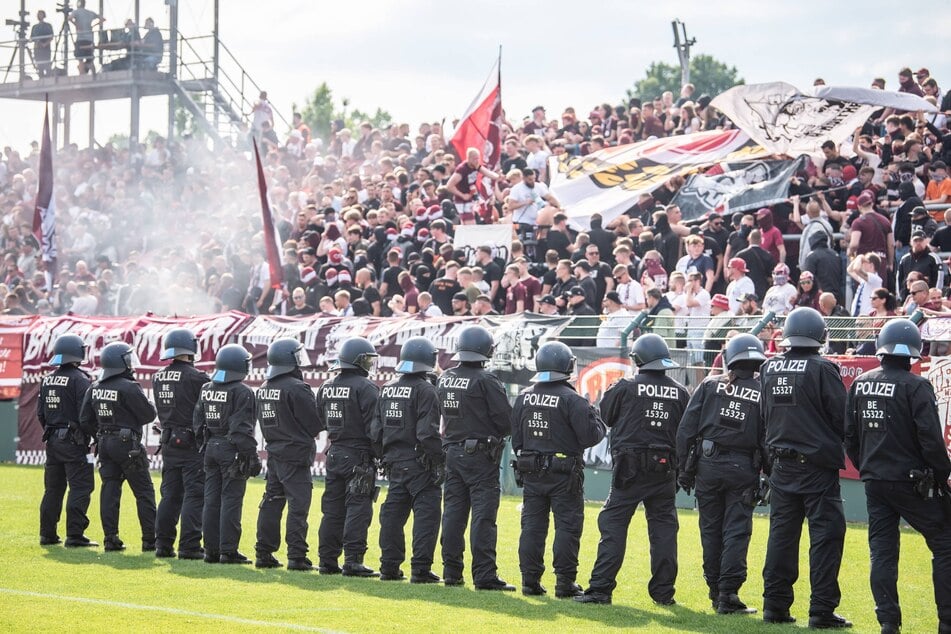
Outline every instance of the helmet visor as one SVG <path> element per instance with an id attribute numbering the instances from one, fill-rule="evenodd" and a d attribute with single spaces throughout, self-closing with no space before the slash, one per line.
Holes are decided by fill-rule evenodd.
<path id="1" fill-rule="evenodd" d="M 140 366 L 140 360 L 138 356 L 136 351 L 133 349 L 123 356 L 127 369 L 134 370 Z"/>
<path id="2" fill-rule="evenodd" d="M 311 360 L 306 350 L 302 345 L 295 351 L 295 358 L 297 366 L 301 368 L 310 367 L 312 364 Z"/>
<path id="3" fill-rule="evenodd" d="M 355 361 L 355 365 L 367 372 L 368 374 L 372 374 L 376 368 L 379 355 L 375 353 L 362 353 Z"/>

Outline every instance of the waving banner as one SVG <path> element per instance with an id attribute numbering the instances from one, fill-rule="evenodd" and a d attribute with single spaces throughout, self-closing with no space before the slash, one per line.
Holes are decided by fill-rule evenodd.
<path id="1" fill-rule="evenodd" d="M 792 176 L 803 167 L 805 156 L 795 160 L 762 160 L 723 164 L 718 174 L 697 174 L 690 177 L 671 202 L 680 207 L 685 220 L 701 217 L 712 211 L 720 213 L 745 211 L 779 203 L 787 199 Z"/>
<path id="2" fill-rule="evenodd" d="M 551 191 L 562 204 L 571 223 L 585 229 L 589 227 L 591 214 L 600 213 L 605 223 L 625 212 L 635 204 L 641 194 L 649 193 L 671 178 L 722 161 L 742 161 L 764 157 L 768 154 L 739 129 L 701 132 L 613 147 L 582 157 L 564 155 L 550 158 Z"/>
<path id="3" fill-rule="evenodd" d="M 891 108 L 903 111 L 935 111 L 935 107 L 920 97 L 911 94 L 852 87 L 818 86 L 804 92 L 785 82 L 767 83 L 735 86 L 713 99 L 711 105 L 722 112 L 757 143 L 772 153 L 794 156 L 818 153 L 823 142 L 830 140 L 838 144 L 850 136 L 856 128 L 861 126 L 876 109 Z"/>

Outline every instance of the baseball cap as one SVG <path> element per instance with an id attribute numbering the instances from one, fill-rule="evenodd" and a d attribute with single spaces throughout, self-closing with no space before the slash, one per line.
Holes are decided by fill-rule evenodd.
<path id="1" fill-rule="evenodd" d="M 453 301 L 463 301 L 468 302 L 468 297 L 465 293 L 459 292 L 460 293 L 455 293 L 452 298 Z"/>
<path id="2" fill-rule="evenodd" d="M 754 302 L 759 302 L 758 296 L 754 293 L 748 293 L 741 296 L 740 300 L 743 302 L 749 301 Z"/>
<path id="3" fill-rule="evenodd" d="M 326 269 L 324 273 L 325 279 L 329 281 L 337 281 L 338 273 L 336 269 L 331 267 Z"/>
<path id="4" fill-rule="evenodd" d="M 578 296 L 585 296 L 584 290 L 579 286 L 573 286 L 569 291 L 569 295 L 573 297 Z"/>
<path id="5" fill-rule="evenodd" d="M 921 228 L 917 228 L 911 232 L 911 240 L 920 239 L 926 239 L 926 234 Z"/>
<path id="6" fill-rule="evenodd" d="M 312 267 L 304 267 L 300 273 L 300 278 L 303 283 L 308 285 L 312 283 L 317 277 L 315 272 Z"/>
<path id="7" fill-rule="evenodd" d="M 947 169 L 947 166 L 945 162 L 941 160 L 936 160 L 930 164 L 930 170 Z"/>
<path id="8" fill-rule="evenodd" d="M 725 295 L 721 294 L 716 294 L 711 300 L 711 307 L 719 308 L 723 310 L 729 310 L 729 300 Z"/>
<path id="9" fill-rule="evenodd" d="M 928 215 L 928 212 L 926 208 L 922 206 L 916 206 L 912 211 L 912 216 L 924 215 Z"/>
<path id="10" fill-rule="evenodd" d="M 788 276 L 790 273 L 789 267 L 783 263 L 779 263 L 774 267 L 773 271 L 773 275 L 779 275 Z"/>
<path id="11" fill-rule="evenodd" d="M 846 202 L 846 210 L 854 210 L 858 208 L 858 197 L 853 195 L 848 198 Z"/>
<path id="12" fill-rule="evenodd" d="M 540 303 L 548 304 L 554 306 L 556 305 L 556 300 L 551 294 L 547 294 L 540 299 Z"/>
<path id="13" fill-rule="evenodd" d="M 761 218 L 771 214 L 771 210 L 767 207 L 763 207 L 763 208 L 758 209 L 756 213 L 756 217 Z"/>
<path id="14" fill-rule="evenodd" d="M 342 283 L 345 282 L 351 282 L 352 278 L 351 273 L 346 269 L 341 269 L 338 275 L 338 281 Z"/>
<path id="15" fill-rule="evenodd" d="M 613 302 L 621 305 L 621 300 L 619 294 L 615 291 L 610 291 L 605 294 L 605 299 Z"/>
<path id="16" fill-rule="evenodd" d="M 343 253 L 338 249 L 331 249 L 328 254 L 328 261 L 334 264 L 340 264 L 343 259 Z"/>
<path id="17" fill-rule="evenodd" d="M 857 203 L 859 207 L 864 207 L 873 204 L 874 200 L 874 196 L 867 190 L 865 190 L 859 195 L 857 199 Z"/>
<path id="18" fill-rule="evenodd" d="M 728 267 L 738 270 L 745 273 L 747 270 L 746 262 L 742 258 L 734 257 L 729 260 Z"/>

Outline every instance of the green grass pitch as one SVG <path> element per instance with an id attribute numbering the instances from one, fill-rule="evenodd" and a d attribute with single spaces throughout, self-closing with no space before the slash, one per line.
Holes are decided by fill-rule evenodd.
<path id="1" fill-rule="evenodd" d="M 616 630 L 651 632 L 778 632 L 805 627 L 808 615 L 808 536 L 804 530 L 796 604 L 791 612 L 800 620 L 795 626 L 766 625 L 756 616 L 716 616 L 711 609 L 701 571 L 701 552 L 695 512 L 680 512 L 679 573 L 675 607 L 658 607 L 651 602 L 646 590 L 649 568 L 645 521 L 642 509 L 636 514 L 629 535 L 627 556 L 611 606 L 587 606 L 553 598 L 527 598 L 518 593 L 490 593 L 473 591 L 469 577 L 465 587 L 417 586 L 408 583 L 321 576 L 317 574 L 157 559 L 151 554 L 141 554 L 132 491 L 124 489 L 120 532 L 129 549 L 122 553 L 105 553 L 100 549 L 70 549 L 38 546 L 38 504 L 42 493 L 43 471 L 35 467 L 0 466 L 0 632 L 65 632 L 273 631 L 412 632 L 598 632 Z M 937 625 L 931 582 L 931 557 L 921 536 L 903 531 L 900 585 L 906 632 L 935 632 Z M 849 526 L 840 580 L 844 597 L 839 611 L 855 622 L 855 632 L 878 632 L 868 581 L 869 560 L 864 525 Z M 500 575 L 518 587 L 520 579 L 517 557 L 519 530 L 518 497 L 504 497 L 500 508 L 498 552 Z M 741 595 L 751 606 L 761 608 L 762 569 L 768 528 L 766 518 L 756 518 L 749 558 L 750 575 Z M 578 581 L 586 586 L 596 552 L 598 503 L 587 504 Z M 257 508 L 263 492 L 263 480 L 250 481 L 244 505 L 242 552 L 253 557 Z M 321 483 L 316 484 L 310 518 L 309 540 L 312 557 L 316 553 Z M 99 476 L 91 507 L 89 537 L 102 542 L 98 513 Z M 367 564 L 378 567 L 377 520 L 373 518 Z M 542 581 L 553 594 L 554 578 L 549 569 Z M 436 573 L 441 572 L 438 547 Z M 286 562 L 283 550 L 276 555 Z"/>

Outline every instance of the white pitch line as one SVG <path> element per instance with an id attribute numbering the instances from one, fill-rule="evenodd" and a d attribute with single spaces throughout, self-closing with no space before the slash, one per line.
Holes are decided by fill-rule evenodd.
<path id="1" fill-rule="evenodd" d="M 179 616 L 187 616 L 222 621 L 236 624 L 303 631 L 318 632 L 326 634 L 337 634 L 332 630 L 299 624 L 251 619 L 221 614 L 199 612 L 174 608 L 98 599 L 94 598 L 52 594 L 5 588 L 0 588 L 0 594 L 5 594 L 45 599 L 49 599 L 143 611 L 159 612 Z"/>

